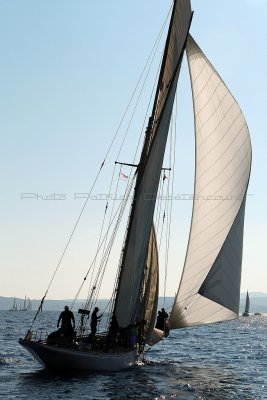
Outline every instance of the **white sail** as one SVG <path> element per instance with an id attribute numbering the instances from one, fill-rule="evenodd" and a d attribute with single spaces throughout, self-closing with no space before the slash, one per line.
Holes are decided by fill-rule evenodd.
<path id="1" fill-rule="evenodd" d="M 238 315 L 241 272 L 245 199 L 249 179 L 251 164 L 251 147 L 248 129 L 243 115 L 237 103 L 214 68 L 207 59 L 190 35 L 187 42 L 187 53 L 193 97 L 196 141 L 195 194 L 189 241 L 182 277 L 171 315 L 170 321 L 171 329 L 200 324 L 233 319 Z"/>
<path id="2" fill-rule="evenodd" d="M 245 306 L 245 313 L 247 313 L 248 315 L 250 308 L 250 300 L 248 292 L 247 291 Z"/>
<path id="3" fill-rule="evenodd" d="M 158 88 L 142 154 L 138 169 L 137 180 L 131 214 L 122 262 L 119 282 L 115 305 L 115 312 L 119 325 L 123 328 L 141 316 L 140 301 L 149 241 L 153 220 L 154 211 L 160 177 L 173 105 L 183 52 L 191 20 L 191 9 L 190 0 L 175 1 L 159 80 Z"/>
<path id="4" fill-rule="evenodd" d="M 146 268 L 142 301 L 142 307 L 144 311 L 143 313 L 145 322 L 144 327 L 144 336 L 148 341 L 151 336 L 155 325 L 157 309 L 158 300 L 159 282 L 159 274 L 158 253 L 156 237 L 154 225 L 150 237 L 149 246 L 146 264 Z"/>

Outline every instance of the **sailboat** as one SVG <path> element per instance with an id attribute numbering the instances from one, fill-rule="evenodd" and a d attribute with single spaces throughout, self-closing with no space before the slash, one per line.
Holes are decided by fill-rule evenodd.
<path id="1" fill-rule="evenodd" d="M 23 303 L 23 305 L 24 306 L 20 307 L 20 311 L 27 311 L 26 302 L 26 295 L 25 295 Z"/>
<path id="2" fill-rule="evenodd" d="M 250 302 L 249 294 L 247 290 L 245 305 L 244 314 L 243 312 L 242 316 L 247 317 L 249 316 Z"/>
<path id="3" fill-rule="evenodd" d="M 11 309 L 8 310 L 10 311 L 17 311 L 18 310 L 17 305 L 16 298 L 14 298 L 14 301 Z"/>
<path id="4" fill-rule="evenodd" d="M 26 295 L 25 295 L 23 303 L 23 305 L 20 309 L 20 311 L 30 311 L 32 306 L 31 307 L 31 302 L 29 298 L 28 299 Z"/>
<path id="5" fill-rule="evenodd" d="M 90 287 L 88 299 L 83 308 L 79 310 L 80 321 L 76 329 L 74 338 L 64 342 L 63 337 L 55 342 L 35 336 L 32 328 L 40 312 L 47 293 L 43 296 L 40 306 L 26 335 L 18 342 L 32 354 L 43 366 L 50 367 L 100 371 L 119 371 L 133 366 L 143 354 L 147 346 L 155 345 L 174 329 L 232 320 L 238 317 L 239 309 L 245 204 L 251 166 L 251 145 L 247 124 L 238 104 L 215 69 L 204 54 L 189 32 L 193 15 L 190 0 L 174 0 L 153 104 L 144 137 L 143 146 L 138 164 L 130 164 L 135 170 L 130 188 L 112 222 L 116 233 L 132 187 L 134 188 L 120 259 L 107 318 L 107 329 L 95 336 L 90 335 L 89 325 L 91 312 L 97 301 L 98 287 L 104 278 L 105 261 L 100 266 L 98 274 Z M 171 123 L 174 101 L 183 57 L 186 52 L 188 62 L 193 100 L 195 131 L 195 174 L 193 207 L 189 237 L 182 274 L 172 308 L 166 321 L 166 330 L 155 328 L 159 291 L 159 262 L 155 223 L 156 203 L 162 175 L 165 150 Z M 98 247 L 107 259 L 110 253 L 107 236 L 103 236 Z M 116 320 L 116 334 L 112 336 L 110 322 Z M 129 346 L 128 337 L 135 339 Z"/>

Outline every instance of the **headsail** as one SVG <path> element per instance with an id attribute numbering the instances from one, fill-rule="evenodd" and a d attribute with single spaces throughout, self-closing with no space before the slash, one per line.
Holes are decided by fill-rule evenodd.
<path id="1" fill-rule="evenodd" d="M 195 193 L 190 235 L 182 277 L 171 315 L 170 321 L 172 329 L 187 326 L 233 319 L 238 315 L 241 273 L 245 200 L 251 165 L 251 147 L 248 129 L 243 115 L 237 103 L 220 77 L 191 36 L 189 35 L 187 43 L 187 54 L 190 73 L 194 107 L 196 142 Z"/>
<path id="2" fill-rule="evenodd" d="M 141 306 L 143 310 L 144 319 L 146 322 L 144 326 L 144 337 L 149 340 L 151 336 L 155 325 L 157 309 L 158 302 L 159 280 L 159 274 L 158 253 L 156 237 L 154 226 L 153 226 L 150 238 L 147 258 L 143 292 L 142 300 L 142 304 Z"/>
<path id="3" fill-rule="evenodd" d="M 149 240 L 152 227 L 154 210 L 162 166 L 177 83 L 182 57 L 191 20 L 191 9 L 190 0 L 175 0 L 165 49 L 153 111 L 149 123 L 138 169 L 134 197 L 122 261 L 114 312 L 121 327 L 126 326 L 141 316 L 140 304 Z"/>

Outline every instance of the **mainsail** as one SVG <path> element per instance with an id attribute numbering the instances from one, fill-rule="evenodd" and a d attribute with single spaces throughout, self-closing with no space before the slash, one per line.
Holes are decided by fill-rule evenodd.
<path id="1" fill-rule="evenodd" d="M 171 329 L 200 324 L 233 319 L 238 316 L 242 257 L 245 199 L 250 174 L 251 162 L 251 145 L 247 125 L 243 115 L 237 103 L 216 71 L 189 34 L 186 48 L 190 74 L 193 98 L 196 140 L 195 191 L 193 210 L 189 240 L 183 272 L 179 288 L 171 314 L 170 323 Z"/>
<path id="2" fill-rule="evenodd" d="M 160 177 L 170 122 L 182 57 L 191 20 L 191 9 L 190 0 L 175 0 L 166 45 L 152 114 L 149 123 L 138 169 L 134 196 L 122 260 L 114 311 L 120 326 L 125 327 L 141 316 L 141 298 L 149 240 L 152 227 L 154 211 Z"/>

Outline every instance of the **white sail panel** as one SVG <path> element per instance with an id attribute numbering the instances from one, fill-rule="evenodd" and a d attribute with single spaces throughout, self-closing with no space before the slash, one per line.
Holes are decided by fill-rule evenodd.
<path id="1" fill-rule="evenodd" d="M 238 312 L 242 256 L 243 228 L 245 201 L 245 197 L 249 179 L 251 164 L 251 147 L 248 129 L 243 115 L 237 103 L 216 71 L 207 59 L 190 35 L 187 42 L 187 52 L 193 97 L 195 122 L 196 145 L 195 194 L 190 234 L 185 263 L 179 289 L 170 318 L 171 328 L 214 322 L 235 318 Z"/>
<path id="2" fill-rule="evenodd" d="M 190 0 L 175 0 L 168 36 L 166 43 L 160 77 L 152 114 L 149 124 L 138 170 L 137 181 L 134 197 L 135 199 L 132 207 L 128 230 L 122 262 L 114 311 L 120 326 L 125 327 L 141 316 L 140 305 L 150 233 L 152 228 L 154 210 L 164 155 L 173 105 L 183 52 L 191 20 L 191 9 Z"/>
<path id="3" fill-rule="evenodd" d="M 159 280 L 159 274 L 158 253 L 156 237 L 154 226 L 153 227 L 150 238 L 147 258 L 144 285 L 142 304 L 142 309 L 144 309 L 144 314 L 143 312 L 145 322 L 144 329 L 144 336 L 148 341 L 151 336 L 155 325 L 157 309 L 158 302 Z"/>
<path id="4" fill-rule="evenodd" d="M 241 272 L 243 241 L 239 239 L 243 237 L 243 233 L 245 206 L 245 197 L 242 204 L 242 205 L 225 241 L 213 265 L 198 292 L 201 295 L 233 311 L 237 315 L 239 312 L 240 290 Z M 227 262 L 227 268 L 222 267 Z"/>

